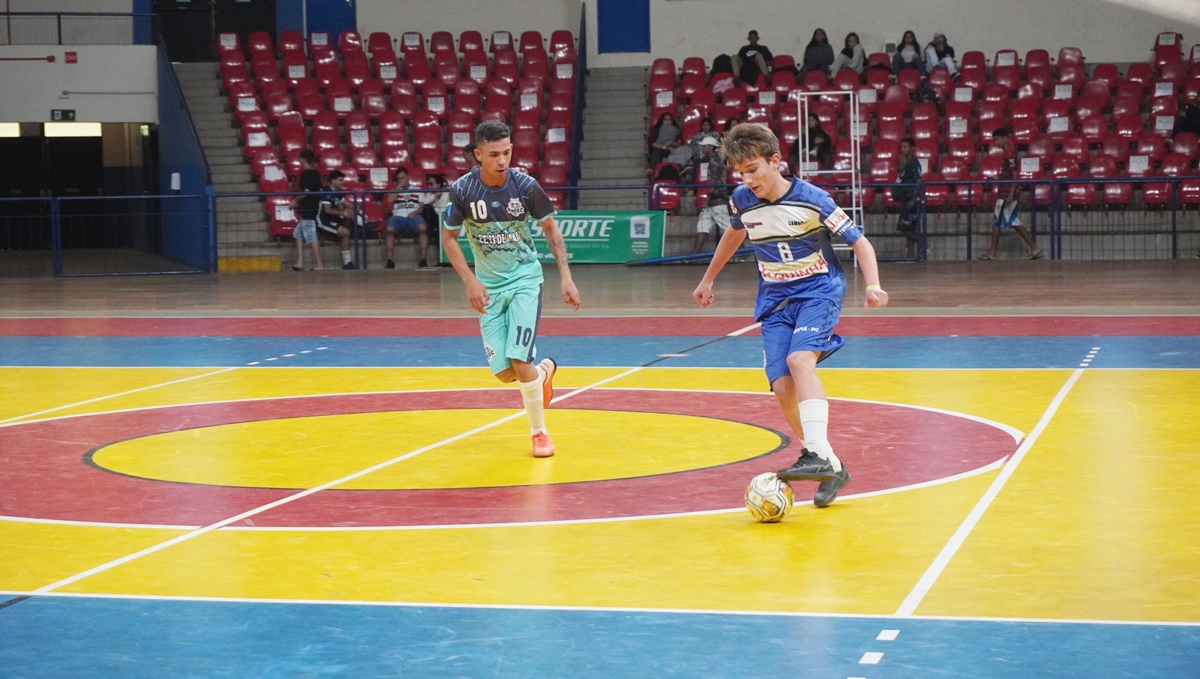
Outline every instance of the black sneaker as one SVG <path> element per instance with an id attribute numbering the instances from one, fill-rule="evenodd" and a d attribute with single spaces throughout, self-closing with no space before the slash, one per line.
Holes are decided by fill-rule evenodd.
<path id="1" fill-rule="evenodd" d="M 841 488 L 848 484 L 851 480 L 851 476 L 843 464 L 843 469 L 835 474 L 833 479 L 821 483 L 814 497 L 814 505 L 819 508 L 824 508 L 831 504 L 836 498 Z"/>
<path id="2" fill-rule="evenodd" d="M 384 268 L 389 269 L 393 269 L 397 268 L 393 260 L 389 259 L 390 260 L 387 260 Z"/>
<path id="3" fill-rule="evenodd" d="M 820 457 L 807 449 L 803 449 L 801 455 L 795 463 L 787 468 L 781 469 L 776 472 L 779 479 L 786 481 L 817 481 L 824 482 L 836 478 L 836 473 L 831 462 Z"/>
<path id="4" fill-rule="evenodd" d="M 429 267 L 428 263 L 426 259 L 421 259 L 418 264 L 418 268 L 422 269 L 427 268 Z"/>
<path id="5" fill-rule="evenodd" d="M 344 270 L 353 270 L 357 269 L 356 265 L 352 263 L 345 263 L 342 268 Z"/>

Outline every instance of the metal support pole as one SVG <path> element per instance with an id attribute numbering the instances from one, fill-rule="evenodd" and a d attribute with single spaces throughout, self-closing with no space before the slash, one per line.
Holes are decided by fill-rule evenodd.
<path id="1" fill-rule="evenodd" d="M 973 253 L 972 249 L 973 243 L 973 215 L 974 211 L 973 198 L 974 183 L 968 183 L 967 202 L 967 219 L 966 242 L 966 256 L 968 261 L 973 260 Z"/>
<path id="2" fill-rule="evenodd" d="M 51 198 L 50 203 L 51 232 L 52 240 L 52 251 L 53 273 L 55 277 L 63 277 L 63 265 L 62 242 L 60 206 L 58 198 Z"/>

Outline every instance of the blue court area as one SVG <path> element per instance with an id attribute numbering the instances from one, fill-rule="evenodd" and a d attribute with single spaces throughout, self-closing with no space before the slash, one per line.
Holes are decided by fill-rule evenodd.
<path id="1" fill-rule="evenodd" d="M 363 367 L 481 367 L 483 352 L 479 337 L 208 337 L 186 338 L 133 337 L 6 337 L 0 344 L 0 366 L 193 367 L 262 366 Z M 888 369 L 1074 368 L 1093 347 L 1102 347 L 1091 366 L 1099 368 L 1200 368 L 1200 336 L 1078 337 L 919 337 L 847 337 L 845 347 L 822 364 L 826 367 Z M 554 356 L 563 366 L 636 366 L 656 362 L 679 367 L 762 367 L 762 343 L 758 336 L 722 337 L 667 336 L 597 337 L 539 337 L 538 354 Z"/>
<path id="2" fill-rule="evenodd" d="M 1200 649 L 1200 626 L 951 620 L 542 609 L 267 603 L 37 597 L 0 610 L 0 667 L 9 679 L 212 677 L 662 677 L 872 677 L 882 679 L 928 679 L 932 677 L 986 677 L 992 679 L 1139 677 L 1195 677 Z"/>

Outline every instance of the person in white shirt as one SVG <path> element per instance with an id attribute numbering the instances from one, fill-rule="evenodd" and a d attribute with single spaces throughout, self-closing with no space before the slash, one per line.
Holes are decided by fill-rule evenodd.
<path id="1" fill-rule="evenodd" d="M 394 172 L 394 192 L 385 195 L 385 204 L 392 204 L 392 215 L 386 220 L 385 248 L 387 260 L 384 268 L 394 269 L 394 247 L 397 236 L 411 235 L 415 237 L 418 263 L 418 268 L 429 267 L 426 257 L 429 241 L 428 226 L 421 216 L 422 204 L 422 194 L 417 192 L 407 192 L 402 190 L 412 188 L 407 168 L 401 167 Z"/>

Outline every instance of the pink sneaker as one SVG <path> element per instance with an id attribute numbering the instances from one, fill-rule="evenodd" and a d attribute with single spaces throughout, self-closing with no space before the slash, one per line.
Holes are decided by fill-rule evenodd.
<path id="1" fill-rule="evenodd" d="M 545 458 L 553 456 L 555 452 L 553 444 L 547 433 L 537 433 L 532 435 L 533 451 L 534 458 Z"/>
<path id="2" fill-rule="evenodd" d="M 553 397 L 553 387 L 552 383 L 557 367 L 555 361 L 551 358 L 545 358 L 536 365 L 543 370 L 545 375 L 543 383 L 543 406 L 548 407 Z"/>

